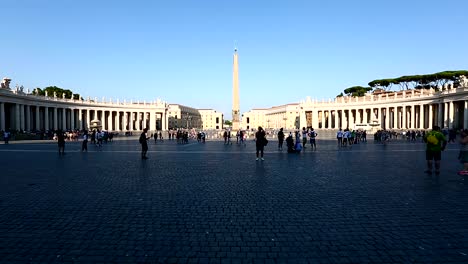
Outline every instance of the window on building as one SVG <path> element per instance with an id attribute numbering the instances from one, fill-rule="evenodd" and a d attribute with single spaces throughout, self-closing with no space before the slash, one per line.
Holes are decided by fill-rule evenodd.
<path id="1" fill-rule="evenodd" d="M 247 123 L 250 123 L 250 119 L 251 118 L 247 117 Z"/>
<path id="2" fill-rule="evenodd" d="M 216 117 L 216 123 L 219 124 L 219 117 Z"/>

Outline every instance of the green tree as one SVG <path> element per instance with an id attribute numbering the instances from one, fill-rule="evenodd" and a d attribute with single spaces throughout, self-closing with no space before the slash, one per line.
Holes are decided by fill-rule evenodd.
<path id="1" fill-rule="evenodd" d="M 65 93 L 65 97 L 69 99 L 73 96 L 73 99 L 79 100 L 82 97 L 78 94 L 74 94 L 71 90 L 67 89 L 65 89 L 55 86 L 48 86 L 43 89 L 39 88 L 34 89 L 32 93 L 36 95 L 45 96 L 46 92 L 48 97 L 52 97 L 54 96 L 54 92 L 56 93 L 57 97 L 62 98 Z"/>
<path id="2" fill-rule="evenodd" d="M 352 87 L 350 87 L 344 90 L 344 93 L 349 96 L 357 97 L 364 96 L 367 92 L 372 90 L 374 88 L 370 87 L 354 86 Z"/>
<path id="3" fill-rule="evenodd" d="M 225 120 L 224 123 L 224 125 L 231 126 L 232 126 L 232 122 L 229 120 Z"/>

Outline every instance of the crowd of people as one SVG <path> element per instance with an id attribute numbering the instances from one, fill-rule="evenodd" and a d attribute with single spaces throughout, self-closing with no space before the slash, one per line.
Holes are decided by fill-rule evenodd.
<path id="1" fill-rule="evenodd" d="M 435 126 L 431 131 L 419 130 L 400 131 L 386 130 L 380 130 L 374 133 L 374 141 L 386 144 L 391 140 L 395 140 L 399 139 L 411 142 L 423 141 L 426 145 L 426 155 L 427 167 L 425 173 L 439 175 L 442 153 L 448 143 L 460 143 L 460 148 L 458 159 L 463 165 L 462 169 L 457 173 L 460 175 L 468 175 L 468 130 L 441 130 L 440 127 Z M 96 145 L 99 149 L 105 144 L 113 140 L 115 133 L 108 132 L 99 129 L 95 129 L 91 131 L 82 131 L 74 130 L 64 131 L 60 130 L 54 131 L 39 131 L 35 133 L 42 139 L 48 139 L 57 140 L 59 155 L 65 155 L 65 141 L 77 141 L 81 138 L 83 140 L 81 146 L 81 151 L 85 153 L 88 149 L 88 143 Z M 290 131 L 287 137 L 282 127 L 276 134 L 278 142 L 278 150 L 282 151 L 285 140 L 288 153 L 299 153 L 310 146 L 311 150 L 317 150 L 317 141 L 318 133 L 311 127 L 303 127 L 302 130 Z M 367 142 L 367 132 L 363 130 L 340 129 L 336 133 L 338 147 L 344 147 Z M 169 140 L 174 140 L 179 144 L 187 144 L 190 139 L 197 139 L 197 142 L 206 143 L 207 134 L 203 131 L 197 131 L 194 129 L 167 130 Z M 264 149 L 268 142 L 267 138 L 268 134 L 261 126 L 257 130 L 254 134 L 254 138 L 256 149 L 256 160 L 264 160 Z M 141 155 L 142 159 L 147 159 L 148 141 L 150 138 L 154 138 L 155 142 L 163 142 L 163 131 L 157 131 L 148 136 L 148 129 L 145 128 L 139 138 L 139 142 L 142 146 L 142 151 Z M 246 146 L 246 142 L 249 137 L 248 131 L 243 130 L 239 130 L 235 132 L 236 140 L 236 144 L 242 146 Z M 225 145 L 232 145 L 231 136 L 234 135 L 229 129 L 225 129 L 222 133 L 222 137 Z M 5 144 L 8 144 L 12 137 L 12 132 L 8 131 L 0 131 L 0 136 L 2 136 Z M 21 135 L 22 131 L 13 131 L 13 135 Z M 457 141 L 457 135 L 461 136 Z"/>

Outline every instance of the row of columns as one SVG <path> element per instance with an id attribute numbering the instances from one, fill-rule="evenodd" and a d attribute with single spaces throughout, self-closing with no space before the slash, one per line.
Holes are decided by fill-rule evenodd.
<path id="1" fill-rule="evenodd" d="M 19 104 L 8 104 L 10 116 L 9 128 L 7 127 L 6 120 L 6 104 L 0 101 L 0 130 L 12 129 L 21 130 L 51 130 L 64 129 L 62 130 L 89 129 L 91 126 L 91 121 L 97 120 L 101 121 L 101 125 L 104 130 L 115 131 L 140 131 L 147 127 L 151 132 L 157 129 L 167 130 L 167 116 L 164 112 L 150 111 L 127 111 L 129 110 L 116 111 L 100 109 L 84 109 L 64 108 L 41 106 L 34 106 Z M 159 127 L 156 126 L 158 121 Z"/>
<path id="2" fill-rule="evenodd" d="M 394 106 L 370 108 L 361 108 L 337 110 L 320 110 L 320 109 L 309 111 L 305 110 L 301 117 L 301 127 L 306 126 L 302 124 L 316 128 L 334 129 L 343 128 L 354 129 L 355 124 L 367 124 L 375 122 L 385 129 L 429 129 L 436 125 L 450 129 L 459 126 L 458 124 L 462 124 L 464 129 L 468 129 L 468 100 L 462 101 L 454 101 L 436 104 L 427 104 L 403 106 Z M 459 120 L 463 116 L 463 121 Z"/>

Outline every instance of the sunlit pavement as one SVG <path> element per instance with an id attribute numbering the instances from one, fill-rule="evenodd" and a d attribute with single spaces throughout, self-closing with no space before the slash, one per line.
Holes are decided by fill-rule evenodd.
<path id="1" fill-rule="evenodd" d="M 149 160 L 141 160 L 138 140 L 119 140 L 99 148 L 89 144 L 89 153 L 81 153 L 79 143 L 67 143 L 65 157 L 58 156 L 56 144 L 47 142 L 0 145 L 0 263 L 88 262 L 93 263 L 125 262 L 206 263 L 390 263 L 398 262 L 413 263 L 468 263 L 468 183 L 455 174 L 461 165 L 457 162 L 458 146 L 452 143 L 443 154 L 442 171 L 439 179 L 425 175 L 424 145 L 420 143 L 393 142 L 386 146 L 370 142 L 339 149 L 334 141 L 318 140 L 318 151 L 311 151 L 309 145 L 302 154 L 289 154 L 277 150 L 275 141 L 271 140 L 266 148 L 265 161 L 255 161 L 255 143 L 249 139 L 247 146 L 225 145 L 220 141 L 203 144 L 192 141 L 186 145 L 177 145 L 174 141 L 150 142 Z"/>

